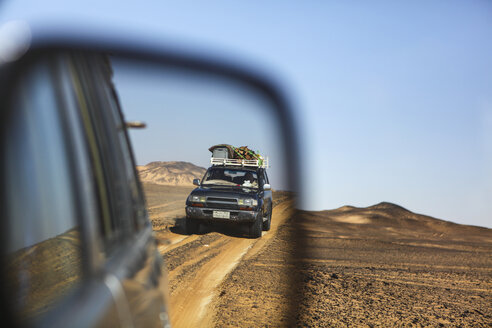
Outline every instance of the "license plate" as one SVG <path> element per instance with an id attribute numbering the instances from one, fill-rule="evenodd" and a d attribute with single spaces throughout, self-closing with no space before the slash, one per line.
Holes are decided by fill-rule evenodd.
<path id="1" fill-rule="evenodd" d="M 230 212 L 222 211 L 213 211 L 213 218 L 218 218 L 229 219 L 230 217 Z"/>

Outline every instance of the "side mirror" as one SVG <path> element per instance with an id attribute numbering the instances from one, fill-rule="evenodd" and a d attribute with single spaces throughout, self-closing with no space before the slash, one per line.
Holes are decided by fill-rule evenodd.
<path id="1" fill-rule="evenodd" d="M 145 122 L 137 121 L 128 121 L 125 123 L 125 127 L 128 129 L 130 128 L 137 129 L 141 129 L 146 128 L 146 124 Z"/>
<path id="2" fill-rule="evenodd" d="M 264 190 L 271 190 L 271 185 L 269 184 L 264 184 L 263 187 Z"/>
<path id="3" fill-rule="evenodd" d="M 70 214 L 81 205 L 83 211 L 93 211 L 90 199 L 107 196 L 109 202 L 107 214 L 122 225 L 103 227 L 127 237 L 126 229 L 137 223 L 144 229 L 152 229 L 159 238 L 179 238 L 183 218 L 174 214 L 175 206 L 182 206 L 190 191 L 189 180 L 197 187 L 210 164 L 208 149 L 211 145 L 230 140 L 259 149 L 264 157 L 272 158 L 269 179 L 277 190 L 298 191 L 297 144 L 294 121 L 285 98 L 275 85 L 260 72 L 202 55 L 127 44 L 92 43 L 86 39 L 78 45 L 75 40 L 66 45 L 38 40 L 20 59 L 0 64 L 0 155 L 2 159 L 0 180 L 9 182 L 0 184 L 0 206 L 4 220 L 0 220 L 0 262 L 8 268 L 19 268 L 0 281 L 1 296 L 16 300 L 27 294 L 18 283 L 27 272 L 33 283 L 28 287 L 36 293 L 36 302 L 21 302 L 10 315 L 10 309 L 0 309 L 0 316 L 23 320 L 27 312 L 29 320 L 43 325 L 43 320 L 61 322 L 73 320 L 74 313 L 82 318 L 72 322 L 95 322 L 96 318 L 86 318 L 86 314 L 93 313 L 93 304 L 84 300 L 100 297 L 99 293 L 79 298 L 77 292 L 67 298 L 67 290 L 80 281 L 83 288 L 86 281 L 70 261 L 61 262 L 45 260 L 47 255 L 39 250 L 38 244 L 45 242 L 58 253 L 58 238 L 67 234 L 71 239 L 80 238 L 72 246 L 87 244 L 87 253 L 100 251 L 97 245 L 104 245 L 106 234 L 101 234 L 89 215 L 79 222 Z M 181 322 L 181 312 L 161 312 L 164 305 L 152 302 L 145 307 L 130 307 L 128 319 L 138 327 L 146 324 L 139 318 L 163 318 L 163 313 L 173 322 Z M 116 278 L 117 282 L 133 281 L 137 267 L 133 265 L 139 253 L 125 252 L 124 269 Z M 209 184 L 216 189 L 244 192 L 233 179 L 239 180 L 240 175 L 229 175 L 230 181 L 217 179 Z M 188 313 L 196 313 L 195 303 L 183 298 L 186 294 L 177 289 L 176 296 L 167 300 L 168 295 L 162 295 L 162 302 L 171 305 L 189 303 Z M 134 304 L 147 290 L 121 283 L 124 292 L 131 288 L 132 298 L 127 304 Z M 44 272 L 63 272 L 63 279 L 44 280 Z M 156 246 L 140 238 L 151 238 L 150 234 L 139 234 L 139 247 Z M 100 304 L 110 311 L 114 301 L 110 294 Z M 143 195 L 139 191 L 144 191 L 148 206 L 159 210 L 144 211 Z M 21 165 L 25 158 L 31 159 L 37 169 Z M 193 230 L 197 223 L 185 219 L 185 229 Z M 198 211 L 205 197 L 200 196 L 192 210 Z M 103 319 L 114 317 L 112 312 L 96 314 Z M 151 122 L 147 129 L 135 133 L 133 129 L 145 127 L 143 122 Z M 90 275 L 86 283 L 99 282 L 99 277 Z M 31 178 L 41 182 L 50 181 L 49 188 L 42 183 L 32 185 Z M 177 229 L 161 229 L 162 225 L 174 223 Z M 176 258 L 185 256 L 186 247 L 176 252 Z M 263 229 L 265 223 L 257 220 L 253 227 Z M 135 215 L 119 218 L 120 210 Z M 141 121 L 124 121 L 124 117 L 138 117 Z M 216 211 L 217 218 L 225 218 L 225 211 Z M 53 190 L 52 197 L 45 198 L 45 190 Z M 24 262 L 20 252 L 29 255 L 28 262 Z M 138 275 L 144 277 L 148 270 L 142 268 Z M 156 285 L 154 293 L 166 289 Z M 54 304 L 49 307 L 39 308 L 39 304 Z M 42 229 L 49 218 L 49 229 Z M 245 167 L 245 171 L 251 172 L 255 168 Z M 24 263 L 35 265 L 24 269 Z M 97 243 L 82 243 L 94 239 Z M 138 171 L 139 177 L 129 176 Z M 270 184 L 262 186 L 271 191 Z M 289 200 L 288 207 L 295 205 Z M 292 231 L 303 231 L 295 227 Z"/>

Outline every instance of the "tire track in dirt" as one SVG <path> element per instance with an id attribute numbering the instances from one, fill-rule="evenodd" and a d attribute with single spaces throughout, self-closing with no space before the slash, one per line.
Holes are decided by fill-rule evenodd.
<path id="1" fill-rule="evenodd" d="M 283 223 L 290 213 L 292 202 L 280 202 L 274 207 L 270 232 L 262 232 L 262 237 L 258 239 L 251 239 L 221 234 L 217 232 L 213 232 L 201 235 L 184 236 L 168 231 L 165 236 L 172 242 L 168 245 L 161 245 L 159 249 L 168 262 L 172 262 L 175 264 L 168 263 L 168 276 L 171 289 L 170 302 L 171 324 L 175 327 L 203 327 L 210 326 L 213 313 L 208 313 L 208 304 L 218 295 L 217 288 L 225 277 L 233 270 L 242 259 L 249 258 L 264 248 L 275 235 L 278 229 Z"/>
<path id="2" fill-rule="evenodd" d="M 176 207 L 176 205 L 180 205 L 181 206 L 183 205 L 183 201 L 180 199 L 181 200 L 176 200 L 174 201 L 161 203 L 153 206 L 149 206 L 148 209 L 148 210 L 161 209 L 172 207 Z M 182 210 L 181 207 L 180 210 Z"/>
<path id="3" fill-rule="evenodd" d="M 166 236 L 165 239 L 165 244 L 158 247 L 159 252 L 162 254 L 166 253 L 176 248 L 183 246 L 188 243 L 192 242 L 198 239 L 198 236 L 194 235 L 195 236 L 189 236 L 173 235 L 171 236 Z"/>
<path id="4" fill-rule="evenodd" d="M 210 259 L 218 255 L 218 251 L 228 242 L 222 239 L 213 241 L 209 244 L 203 245 L 201 250 L 199 249 L 192 255 L 195 255 L 177 267 L 168 274 L 169 279 L 172 280 L 179 276 L 184 272 L 186 272 L 189 267 L 192 267 L 206 258 Z"/>

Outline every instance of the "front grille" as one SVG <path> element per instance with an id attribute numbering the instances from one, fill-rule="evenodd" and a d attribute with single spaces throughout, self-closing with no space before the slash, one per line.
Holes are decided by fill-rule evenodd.
<path id="1" fill-rule="evenodd" d="M 233 198 L 212 197 L 207 197 L 207 207 L 212 207 L 222 209 L 237 209 L 237 199 Z"/>
<path id="2" fill-rule="evenodd" d="M 236 204 L 237 204 L 237 199 L 233 198 L 229 198 L 211 197 L 207 197 L 207 202 L 219 203 Z"/>
<path id="3" fill-rule="evenodd" d="M 221 209 L 235 209 L 237 210 L 238 208 L 236 204 L 226 203 L 211 202 L 207 202 L 207 207 Z"/>

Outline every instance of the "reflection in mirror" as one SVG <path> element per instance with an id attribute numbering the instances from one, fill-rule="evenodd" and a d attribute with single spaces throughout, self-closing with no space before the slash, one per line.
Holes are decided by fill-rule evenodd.
<path id="1" fill-rule="evenodd" d="M 130 139 L 135 153 L 137 168 L 145 192 L 150 220 L 168 271 L 171 323 L 174 327 L 222 325 L 242 326 L 242 322 L 235 322 L 235 315 L 238 311 L 252 318 L 261 315 L 268 306 L 270 314 L 263 322 L 274 325 L 288 320 L 292 281 L 288 266 L 292 252 L 292 227 L 287 224 L 293 205 L 293 194 L 288 191 L 289 181 L 284 161 L 285 151 L 273 105 L 266 96 L 245 84 L 211 74 L 199 73 L 170 66 L 140 65 L 113 57 L 112 64 L 114 74 L 113 81 L 126 122 L 143 121 L 148 125 L 143 130 L 129 130 Z M 285 264 L 272 267 L 272 261 Z M 212 156 L 216 162 L 211 164 Z"/>
<path id="2" fill-rule="evenodd" d="M 63 136 L 63 126 L 59 116 L 62 106 L 58 101 L 56 88 L 53 82 L 57 77 L 49 67 L 49 61 L 40 61 L 30 72 L 23 77 L 13 95 L 13 112 L 4 136 L 3 145 L 2 187 L 9 191 L 4 193 L 6 209 L 7 227 L 5 232 L 7 251 L 6 272 L 8 286 L 12 291 L 12 297 L 9 301 L 13 311 L 18 312 L 24 323 L 47 312 L 63 298 L 70 294 L 78 285 L 82 277 L 80 228 L 76 219 L 76 208 L 69 168 L 69 159 L 66 153 L 67 141 Z"/>
<path id="3" fill-rule="evenodd" d="M 2 274 L 8 290 L 6 311 L 16 321 L 44 326 L 66 326 L 70 319 L 84 326 L 166 326 L 170 321 L 173 327 L 204 326 L 243 326 L 244 320 L 272 325 L 292 320 L 293 294 L 292 255 L 296 251 L 292 213 L 294 200 L 287 153 L 285 128 L 275 96 L 240 74 L 235 77 L 209 70 L 131 59 L 123 59 L 99 53 L 49 51 L 48 55 L 36 53 L 14 65 L 22 68 L 6 97 L 2 124 L 1 208 L 5 218 L 2 222 Z"/>

